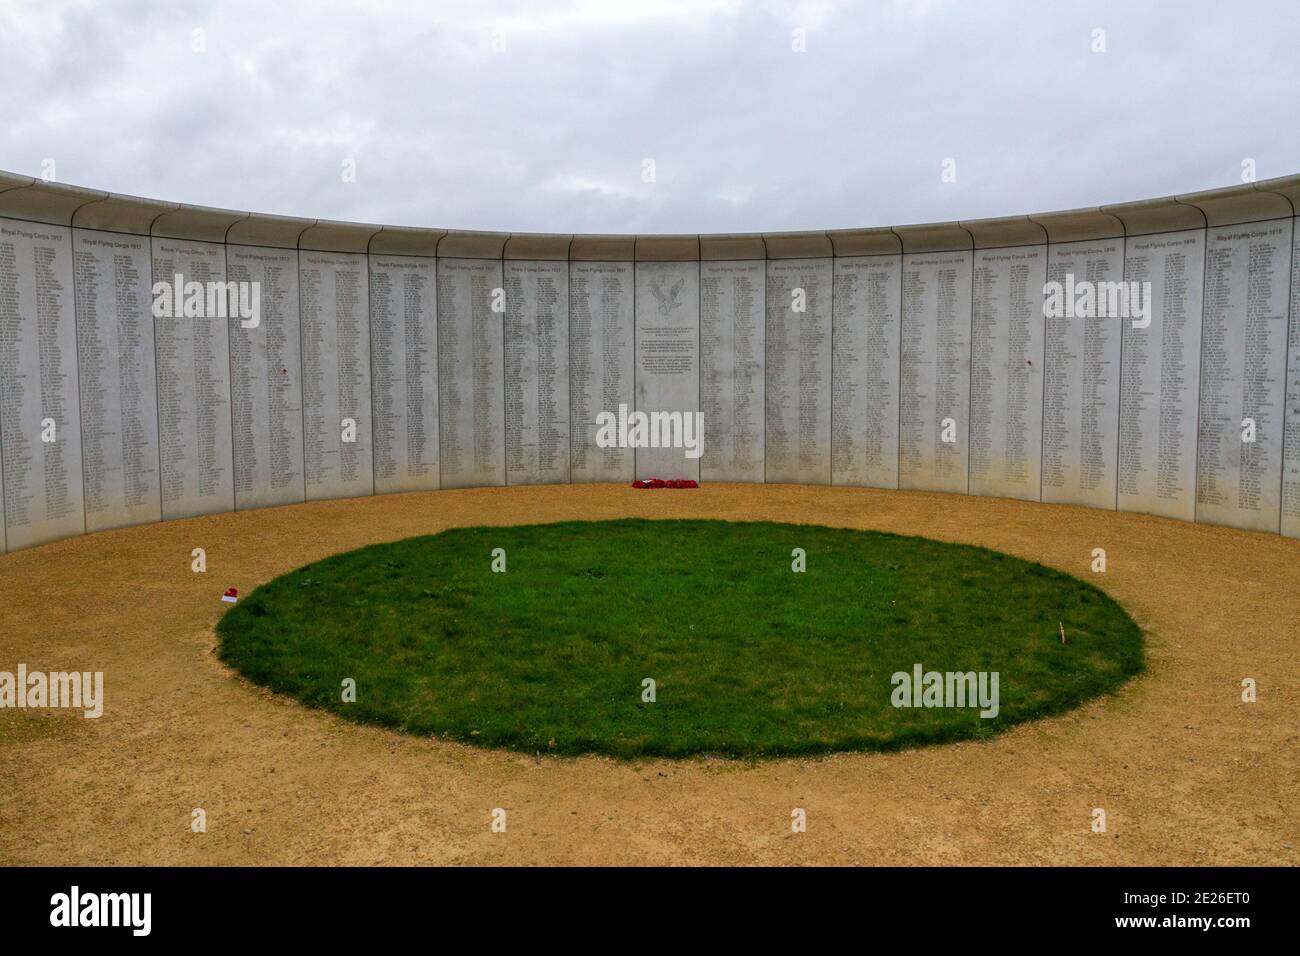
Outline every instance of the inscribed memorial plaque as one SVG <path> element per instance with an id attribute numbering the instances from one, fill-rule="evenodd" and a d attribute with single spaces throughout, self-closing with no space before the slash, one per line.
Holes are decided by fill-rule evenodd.
<path id="1" fill-rule="evenodd" d="M 572 447 L 572 482 L 631 482 L 634 471 L 633 448 L 597 446 L 597 416 L 604 411 L 618 416 L 620 404 L 631 412 L 634 401 L 634 297 L 633 264 L 629 262 L 575 262 L 570 263 L 570 375 Z"/>
<path id="2" fill-rule="evenodd" d="M 833 267 L 831 258 L 768 260 L 766 308 L 766 481 L 829 485 L 831 478 L 831 338 Z"/>
<path id="3" fill-rule="evenodd" d="M 88 532 L 161 520 L 157 387 L 151 286 L 152 270 L 150 239 L 141 236 L 73 229 L 86 528 Z"/>
<path id="4" fill-rule="evenodd" d="M 374 481 L 376 494 L 436 489 L 440 488 L 437 325 L 437 274 L 435 258 L 397 255 L 370 255 L 370 307 L 374 434 Z"/>
<path id="5" fill-rule="evenodd" d="M 971 343 L 971 286 L 973 259 L 971 251 L 912 253 L 903 259 L 900 398 L 899 488 L 966 493 L 968 477 L 969 416 Z"/>
<path id="6" fill-rule="evenodd" d="M 76 322 L 74 305 L 73 248 L 70 228 L 0 218 L 0 437 L 3 441 L 0 462 L 3 466 L 5 539 L 8 550 L 16 550 L 85 532 Z"/>
<path id="7" fill-rule="evenodd" d="M 1046 273 L 1047 251 L 1046 245 L 979 249 L 974 254 L 972 317 L 970 472 L 969 493 L 1037 501 L 1040 496 L 1044 335 L 1043 290 Z"/>
<path id="8" fill-rule="evenodd" d="M 761 260 L 741 261 L 705 261 L 700 264 L 700 313 L 701 409 L 704 414 L 706 440 L 700 468 L 702 481 L 762 482 L 764 478 L 765 294 L 766 263 Z"/>
<path id="9" fill-rule="evenodd" d="M 505 292 L 505 361 L 506 471 L 508 484 L 568 483 L 570 476 L 569 386 L 569 264 L 565 261 L 508 260 L 504 264 Z"/>
<path id="10" fill-rule="evenodd" d="M 235 505 L 239 510 L 300 502 L 305 500 L 301 342 L 298 251 L 242 245 L 227 245 L 227 271 L 230 282 L 257 284 L 259 313 L 255 327 L 245 327 L 252 322 L 234 314 L 229 321 L 232 378 L 231 393 Z"/>
<path id="11" fill-rule="evenodd" d="M 636 478 L 680 478 L 700 480 L 700 450 L 711 440 L 706 428 L 698 429 L 700 406 L 700 267 L 697 261 L 681 262 L 637 262 L 635 307 L 636 410 L 649 415 L 651 443 L 660 447 L 637 447 L 635 454 Z M 696 450 L 685 448 L 687 438 Z"/>
<path id="12" fill-rule="evenodd" d="M 833 312 L 832 407 L 832 483 L 896 489 L 898 477 L 899 351 L 901 328 L 901 255 L 836 258 Z"/>
<path id="13" fill-rule="evenodd" d="M 1293 219 L 1209 228 L 1206 246 L 1198 446 L 1196 520 L 1262 531 L 1279 531 L 1283 414 L 1284 410 Z"/>
<path id="14" fill-rule="evenodd" d="M 1108 292 L 1124 279 L 1124 239 L 1112 238 L 1049 245 L 1048 283 L 1060 283 L 1067 291 L 1062 300 L 1074 300 L 1076 314 L 1048 316 L 1045 340 L 1042 475 L 1042 501 L 1114 509 L 1116 503 L 1121 332 L 1122 317 L 1099 305 L 1119 300 Z M 1093 304 L 1067 293 L 1072 290 L 1094 289 Z"/>
<path id="15" fill-rule="evenodd" d="M 1150 311 L 1147 316 L 1130 317 L 1122 322 L 1118 496 L 1118 509 L 1159 515 L 1191 521 L 1195 518 L 1197 418 L 1206 230 L 1196 229 L 1171 233 L 1130 237 L 1126 242 L 1125 282 L 1138 283 Z"/>
<path id="16" fill-rule="evenodd" d="M 233 457 L 230 394 L 230 363 L 227 319 L 218 313 L 216 298 L 222 295 L 226 278 L 225 246 L 219 243 L 154 237 L 152 247 L 154 280 L 174 289 L 179 282 L 183 313 L 153 317 L 158 385 L 158 419 L 163 519 L 174 519 L 234 510 Z"/>
<path id="17" fill-rule="evenodd" d="M 505 452 L 503 327 L 504 309 L 503 277 L 501 260 L 439 258 L 437 265 L 439 396 L 439 421 L 442 488 L 456 488 L 504 485 L 506 480 Z M 494 299 L 501 301 L 502 311 L 494 312 L 492 306 Z"/>

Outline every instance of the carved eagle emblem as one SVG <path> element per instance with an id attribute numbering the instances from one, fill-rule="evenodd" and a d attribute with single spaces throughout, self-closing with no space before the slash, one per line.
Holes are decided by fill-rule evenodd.
<path id="1" fill-rule="evenodd" d="M 665 294 L 660 280 L 654 278 L 651 282 L 651 289 L 658 303 L 658 308 L 661 315 L 667 316 L 674 310 L 682 305 L 681 294 L 685 283 L 685 279 L 680 279 L 671 286 Z"/>

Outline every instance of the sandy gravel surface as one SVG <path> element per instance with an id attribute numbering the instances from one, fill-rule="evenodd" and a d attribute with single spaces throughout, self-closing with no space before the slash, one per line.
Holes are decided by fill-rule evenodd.
<path id="1" fill-rule="evenodd" d="M 802 486 L 712 484 L 694 491 L 640 491 L 609 485 L 464 490 L 324 502 L 123 529 L 0 557 L 0 670 L 103 670 L 107 695 L 104 717 L 90 721 L 65 712 L 0 710 L 0 863 L 85 864 L 913 863 L 940 864 L 1296 864 L 1300 853 L 1300 541 L 1118 513 L 973 497 Z M 249 590 L 280 573 L 334 552 L 459 525 L 609 518 L 621 515 L 762 519 L 888 530 L 987 546 L 1089 578 L 1119 600 L 1148 634 L 1148 671 L 1117 695 L 1058 718 L 1022 726 L 995 739 L 904 753 L 750 762 L 533 758 L 354 726 L 254 687 L 216 662 L 213 630 L 226 586 Z M 1108 550 L 1107 574 L 1088 572 L 1094 546 Z M 207 549 L 208 574 L 190 572 L 190 551 Z M 1242 677 L 1258 681 L 1259 702 L 1241 703 Z M 807 833 L 790 833 L 793 807 L 807 810 Z M 1109 814 L 1106 835 L 1089 830 L 1095 806 Z M 490 813 L 507 809 L 507 833 L 490 833 Z M 190 832 L 192 809 L 206 811 L 207 833 Z"/>

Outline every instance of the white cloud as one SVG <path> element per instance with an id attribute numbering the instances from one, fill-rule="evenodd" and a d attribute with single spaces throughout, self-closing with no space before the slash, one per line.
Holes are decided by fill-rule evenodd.
<path id="1" fill-rule="evenodd" d="M 172 200 L 325 218 L 521 231 L 686 232 L 845 227 L 1014 214 L 1146 197 L 1234 183 L 1244 156 L 1256 159 L 1261 178 L 1300 171 L 1300 126 L 1289 119 L 1300 88 L 1300 9 L 1282 0 L 1241 8 L 1207 2 L 1160 9 L 1114 0 L 1091 4 L 906 2 L 664 2 L 447 0 L 427 5 L 375 0 L 291 6 L 244 0 L 177 3 L 12 0 L 0 6 L 0 168 L 35 175 L 49 156 L 68 182 Z M 1107 29 L 1108 53 L 1089 52 L 1091 30 Z M 958 183 L 939 182 L 939 163 L 956 158 Z M 357 183 L 340 182 L 340 163 L 358 159 Z M 791 51 L 792 28 L 808 30 L 807 53 Z M 642 158 L 657 160 L 657 182 L 641 182 Z M 207 53 L 190 49 L 195 28 L 206 30 Z M 504 26 L 505 51 L 493 52 L 491 30 Z"/>

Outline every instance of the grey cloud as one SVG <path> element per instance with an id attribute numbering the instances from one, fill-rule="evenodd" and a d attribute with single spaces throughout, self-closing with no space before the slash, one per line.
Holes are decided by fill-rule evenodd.
<path id="1" fill-rule="evenodd" d="M 625 4 L 517 2 L 279 4 L 249 3 L 139 3 L 11 3 L 0 9 L 0 63 L 4 63 L 0 168 L 36 174 L 50 156 L 62 181 L 173 200 L 305 216 L 518 231 L 684 232 L 848 227 L 1012 214 L 1133 199 L 1237 183 L 1243 158 L 1254 158 L 1261 178 L 1300 171 L 1300 129 L 1289 116 L 1300 89 L 1300 11 L 1287 1 L 1251 5 L 1010 2 Z M 791 30 L 807 29 L 807 53 L 791 52 Z M 956 159 L 957 183 L 940 182 L 940 162 Z M 1106 30 L 1107 53 L 1090 52 L 1091 31 Z M 358 182 L 339 181 L 345 158 L 358 162 Z M 193 29 L 206 30 L 207 53 L 191 51 Z M 656 161 L 657 182 L 640 181 L 644 158 Z M 492 52 L 493 28 L 504 29 L 505 52 Z"/>

